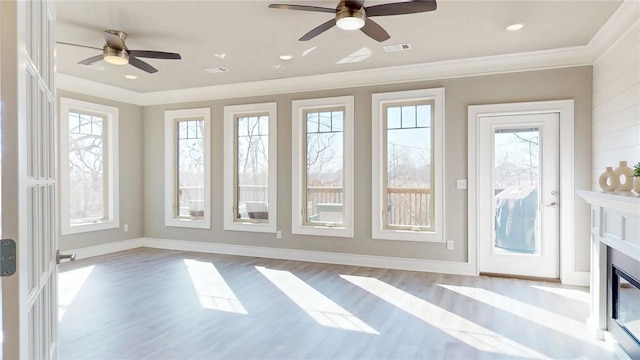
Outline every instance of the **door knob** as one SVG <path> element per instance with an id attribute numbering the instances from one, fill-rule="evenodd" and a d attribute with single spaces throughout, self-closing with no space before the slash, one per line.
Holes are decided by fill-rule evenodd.
<path id="1" fill-rule="evenodd" d="M 69 260 L 70 262 L 74 262 L 76 259 L 76 253 L 66 254 L 61 254 L 59 250 L 57 250 L 56 255 L 56 263 L 59 264 L 60 264 L 62 260 Z"/>

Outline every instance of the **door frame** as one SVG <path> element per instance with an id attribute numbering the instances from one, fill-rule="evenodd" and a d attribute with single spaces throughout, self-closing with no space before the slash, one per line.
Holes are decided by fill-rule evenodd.
<path id="1" fill-rule="evenodd" d="M 583 285 L 580 277 L 574 269 L 575 256 L 574 221 L 575 206 L 574 165 L 574 99 L 563 100 L 477 105 L 468 105 L 468 235 L 468 260 L 477 275 L 479 274 L 478 244 L 479 245 L 477 216 L 479 209 L 478 198 L 478 186 L 479 139 L 478 122 L 483 117 L 555 113 L 559 114 L 560 150 L 559 158 L 561 165 L 559 171 L 560 180 L 559 189 L 560 214 L 559 225 L 560 229 L 559 242 L 560 279 L 562 283 L 569 284 Z"/>

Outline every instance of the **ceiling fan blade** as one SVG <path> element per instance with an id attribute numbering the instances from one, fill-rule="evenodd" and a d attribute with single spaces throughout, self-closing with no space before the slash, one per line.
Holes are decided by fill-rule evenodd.
<path id="1" fill-rule="evenodd" d="M 147 63 L 134 57 L 130 56 L 129 59 L 129 64 L 142 70 L 148 73 L 154 73 L 158 71 L 158 70 Z"/>
<path id="2" fill-rule="evenodd" d="M 130 56 L 146 58 L 165 59 L 178 60 L 182 59 L 181 58 L 180 54 L 176 53 L 156 51 L 140 50 L 128 50 L 130 55 Z"/>
<path id="3" fill-rule="evenodd" d="M 307 41 L 314 38 L 324 32 L 336 25 L 336 19 L 334 18 L 318 26 L 310 31 L 298 40 L 303 41 Z"/>
<path id="4" fill-rule="evenodd" d="M 358 10 L 362 8 L 364 4 L 364 0 L 348 0 L 346 1 L 345 2 L 345 6 L 351 9 L 353 9 Z"/>
<path id="5" fill-rule="evenodd" d="M 368 36 L 377 41 L 382 42 L 389 39 L 390 35 L 386 31 L 386 30 L 377 23 L 372 20 L 367 18 L 364 26 L 360 30 Z"/>
<path id="6" fill-rule="evenodd" d="M 318 12 L 331 13 L 335 14 L 337 9 L 332 8 L 328 8 L 312 6 L 301 5 L 281 4 L 271 4 L 268 6 L 269 8 L 280 9 L 307 11 Z"/>
<path id="7" fill-rule="evenodd" d="M 98 50 L 102 51 L 104 49 L 100 48 L 89 46 L 78 44 L 71 43 L 59 41 L 56 41 L 57 44 L 59 44 L 73 46 L 86 48 Z"/>
<path id="8" fill-rule="evenodd" d="M 104 34 L 105 40 L 108 46 L 113 49 L 116 50 L 121 50 L 125 47 L 123 39 L 114 32 L 108 30 L 104 32 Z"/>
<path id="9" fill-rule="evenodd" d="M 435 0 L 414 0 L 410 1 L 377 5 L 365 8 L 367 16 L 371 17 L 374 16 L 380 16 L 399 15 L 426 12 L 436 10 L 437 4 Z"/>
<path id="10" fill-rule="evenodd" d="M 77 63 L 79 64 L 86 65 L 90 65 L 98 61 L 103 60 L 103 54 L 100 54 L 86 59 L 79 62 Z"/>

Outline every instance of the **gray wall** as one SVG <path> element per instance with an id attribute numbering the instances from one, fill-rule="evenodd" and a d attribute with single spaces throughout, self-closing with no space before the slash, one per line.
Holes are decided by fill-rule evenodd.
<path id="1" fill-rule="evenodd" d="M 115 107 L 119 108 L 119 184 L 120 192 L 119 196 L 120 228 L 62 236 L 59 239 L 59 246 L 60 250 L 66 250 L 104 244 L 117 241 L 142 237 L 144 233 L 143 220 L 144 209 L 143 192 L 143 148 L 142 144 L 143 132 L 142 107 L 94 97 L 62 90 L 57 90 L 58 102 L 60 97 L 66 97 Z M 124 233 L 123 224 L 129 224 L 129 231 Z"/>
<path id="2" fill-rule="evenodd" d="M 145 237 L 307 250 L 454 261 L 467 261 L 467 191 L 455 189 L 455 178 L 467 178 L 467 105 L 566 99 L 575 99 L 575 184 L 577 189 L 590 187 L 592 74 L 592 66 L 410 83 L 258 97 L 144 107 L 143 111 L 144 125 L 144 227 Z M 446 95 L 445 124 L 445 239 L 455 241 L 455 250 L 448 252 L 443 244 L 371 240 L 371 93 L 430 88 L 445 87 Z M 342 95 L 355 95 L 355 239 L 291 235 L 291 100 L 297 100 Z M 223 197 L 223 106 L 264 102 L 278 102 L 278 229 L 282 230 L 282 239 L 276 239 L 274 234 L 223 231 L 222 201 Z M 212 107 L 213 132 L 212 143 L 212 230 L 205 230 L 164 227 L 163 121 L 165 110 L 206 107 Z M 576 229 L 575 270 L 589 271 L 589 213 L 586 204 L 576 200 Z"/>

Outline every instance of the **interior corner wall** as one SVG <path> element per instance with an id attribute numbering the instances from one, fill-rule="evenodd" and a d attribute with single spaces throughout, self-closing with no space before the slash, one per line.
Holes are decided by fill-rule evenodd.
<path id="1" fill-rule="evenodd" d="M 620 161 L 627 161 L 630 167 L 640 162 L 640 22 L 637 22 L 623 35 L 594 63 L 593 86 L 593 151 L 592 174 L 592 189 L 599 191 L 598 178 L 604 172 L 606 167 L 617 167 Z"/>
<path id="2" fill-rule="evenodd" d="M 143 130 L 142 107 L 99 98 L 62 90 L 57 90 L 57 103 L 59 104 L 60 96 L 119 108 L 119 186 L 120 228 L 59 236 L 59 247 L 61 251 L 106 244 L 122 240 L 138 238 L 144 236 L 144 225 L 143 216 L 144 212 L 143 189 L 143 148 L 142 144 L 143 136 Z M 124 224 L 128 224 L 128 231 L 124 232 Z"/>
<path id="3" fill-rule="evenodd" d="M 592 66 L 579 67 L 385 85 L 288 94 L 166 105 L 148 106 L 143 109 L 144 127 L 144 237 L 277 248 L 282 250 L 291 249 L 462 262 L 467 261 L 467 190 L 456 190 L 456 178 L 467 178 L 467 107 L 471 105 L 568 99 L 575 100 L 575 183 L 577 190 L 590 187 L 591 156 Z M 445 240 L 455 240 L 455 250 L 446 250 L 444 243 L 424 243 L 376 240 L 372 239 L 371 224 L 371 161 L 371 93 L 421 89 L 444 86 L 446 92 L 445 119 Z M 355 205 L 355 235 L 354 239 L 298 235 L 291 235 L 291 122 L 291 101 L 343 95 L 355 95 Z M 277 102 L 278 132 L 278 229 L 282 230 L 282 239 L 276 239 L 275 234 L 223 231 L 223 106 L 252 103 Z M 208 230 L 164 227 L 164 111 L 196 107 L 212 107 L 212 229 Z M 575 271 L 589 271 L 589 211 L 586 203 L 575 201 Z"/>

